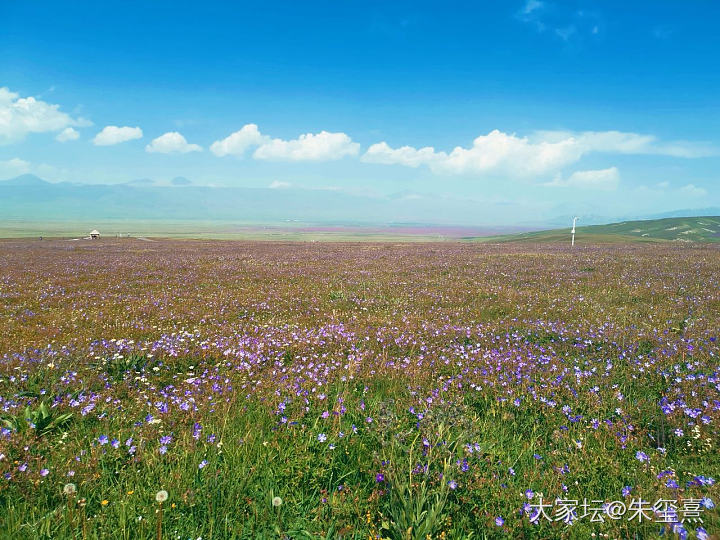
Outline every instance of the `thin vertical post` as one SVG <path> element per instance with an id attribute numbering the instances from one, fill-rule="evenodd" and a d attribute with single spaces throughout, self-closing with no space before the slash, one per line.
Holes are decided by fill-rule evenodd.
<path id="1" fill-rule="evenodd" d="M 573 220 L 573 224 L 571 232 L 571 247 L 574 247 L 575 238 L 576 226 L 576 222 L 578 219 L 578 217 L 574 217 Z"/>

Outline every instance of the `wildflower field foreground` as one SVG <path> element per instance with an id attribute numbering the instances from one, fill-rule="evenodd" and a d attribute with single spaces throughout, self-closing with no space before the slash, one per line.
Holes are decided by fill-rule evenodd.
<path id="1" fill-rule="evenodd" d="M 395 538 L 717 538 L 720 461 L 720 347 L 720 249 L 673 244 L 610 246 L 439 244 L 347 244 L 110 240 L 92 241 L 0 240 L 0 538 Z"/>

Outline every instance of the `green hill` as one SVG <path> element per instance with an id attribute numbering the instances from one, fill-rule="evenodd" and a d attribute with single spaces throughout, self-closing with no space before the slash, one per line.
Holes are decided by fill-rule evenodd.
<path id="1" fill-rule="evenodd" d="M 716 216 L 701 217 L 685 217 L 630 221 L 625 221 L 611 224 L 577 227 L 576 238 L 576 244 L 585 244 L 589 242 L 663 242 L 667 241 L 690 242 L 720 242 L 720 217 Z M 514 242 L 520 241 L 531 242 L 568 242 L 570 238 L 570 227 L 567 228 L 501 236 L 481 239 L 485 241 Z"/>

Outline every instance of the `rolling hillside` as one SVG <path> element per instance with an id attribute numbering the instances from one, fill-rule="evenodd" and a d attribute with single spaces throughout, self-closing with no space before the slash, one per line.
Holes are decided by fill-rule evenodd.
<path id="1" fill-rule="evenodd" d="M 720 242 L 720 216 L 705 216 L 701 217 L 684 217 L 631 221 L 626 221 L 604 225 L 596 225 L 584 227 L 577 227 L 576 244 L 580 245 L 590 242 L 663 242 L 667 241 L 688 242 Z M 482 239 L 488 241 L 512 242 L 517 241 L 539 242 L 570 241 L 570 227 L 567 228 L 533 232 Z"/>

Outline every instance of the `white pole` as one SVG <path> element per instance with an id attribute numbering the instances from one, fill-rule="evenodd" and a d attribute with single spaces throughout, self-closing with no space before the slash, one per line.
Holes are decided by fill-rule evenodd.
<path id="1" fill-rule="evenodd" d="M 576 230 L 575 228 L 578 217 L 574 217 L 573 220 L 573 224 L 571 232 L 571 247 L 574 247 L 575 235 Z"/>

